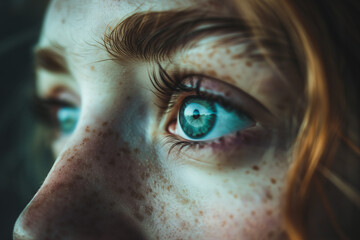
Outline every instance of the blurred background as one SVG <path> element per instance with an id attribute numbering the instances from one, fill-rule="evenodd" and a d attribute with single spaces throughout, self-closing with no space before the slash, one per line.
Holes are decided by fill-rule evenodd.
<path id="1" fill-rule="evenodd" d="M 42 180 L 46 175 L 50 162 L 44 165 L 36 165 L 36 154 L 34 155 L 33 141 L 35 132 L 34 117 L 31 110 L 31 99 L 33 87 L 32 50 L 39 36 L 41 25 L 48 2 L 47 0 L 0 0 L 0 77 L 1 81 L 0 90 L 0 108 L 1 112 L 0 123 L 0 197 L 0 240 L 12 239 L 12 229 L 17 217 L 32 197 L 41 184 Z"/>

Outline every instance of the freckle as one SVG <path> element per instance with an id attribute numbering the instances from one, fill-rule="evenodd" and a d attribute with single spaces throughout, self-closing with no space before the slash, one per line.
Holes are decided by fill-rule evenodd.
<path id="1" fill-rule="evenodd" d="M 270 191 L 268 191 L 270 190 L 266 191 L 266 197 L 271 200 L 272 198 L 273 200 L 273 197 Z"/>
<path id="2" fill-rule="evenodd" d="M 226 221 L 223 221 L 221 226 L 224 227 L 226 225 Z"/>
<path id="3" fill-rule="evenodd" d="M 228 182 L 228 179 L 224 179 L 223 182 L 226 183 Z"/>
<path id="4" fill-rule="evenodd" d="M 276 184 L 276 179 L 272 178 L 271 177 L 271 182 L 272 184 Z"/>
<path id="5" fill-rule="evenodd" d="M 195 222 L 195 223 L 199 223 L 199 221 L 196 217 Z"/>
<path id="6" fill-rule="evenodd" d="M 66 20 L 65 22 L 65 19 L 63 19 L 61 20 L 62 24 L 65 24 Z"/>
<path id="7" fill-rule="evenodd" d="M 248 61 L 247 60 L 246 64 L 249 68 L 250 67 L 252 66 L 252 62 Z"/>
<path id="8" fill-rule="evenodd" d="M 234 198 L 237 199 L 238 197 L 237 193 L 236 195 L 235 193 Z"/>
<path id="9" fill-rule="evenodd" d="M 227 192 L 231 195 L 234 193 L 231 191 Z"/>
<path id="10" fill-rule="evenodd" d="M 266 213 L 269 217 L 270 216 L 272 215 L 272 211 L 271 210 L 267 210 Z"/>
<path id="11" fill-rule="evenodd" d="M 252 211 L 251 214 L 254 215 L 257 213 L 254 211 Z"/>
<path id="12" fill-rule="evenodd" d="M 148 216 L 152 215 L 153 209 L 153 207 L 151 206 L 145 206 L 145 212 Z"/>
<path id="13" fill-rule="evenodd" d="M 96 69 L 94 68 L 96 67 L 92 66 L 89 68 L 93 71 Z"/>
<path id="14" fill-rule="evenodd" d="M 208 63 L 205 65 L 209 68 L 213 67 L 212 66 L 210 63 Z"/>
<path id="15" fill-rule="evenodd" d="M 228 216 L 230 217 L 228 218 L 233 219 L 234 216 L 232 214 Z"/>
<path id="16" fill-rule="evenodd" d="M 251 187 L 255 187 L 255 184 L 254 183 L 250 183 L 249 186 Z"/>
<path id="17" fill-rule="evenodd" d="M 249 174 L 250 172 L 247 170 L 245 173 L 245 174 Z"/>
<path id="18" fill-rule="evenodd" d="M 214 56 L 215 52 L 216 51 L 212 51 L 208 56 L 211 58 Z"/>
<path id="19" fill-rule="evenodd" d="M 255 164 L 252 168 L 253 170 L 258 171 L 259 169 L 260 168 L 256 165 Z"/>
<path id="20" fill-rule="evenodd" d="M 86 132 L 90 132 L 90 127 L 88 126 L 86 126 L 85 130 Z"/>
<path id="21" fill-rule="evenodd" d="M 102 126 L 107 126 L 108 124 L 108 122 L 104 122 L 103 121 Z"/>
<path id="22" fill-rule="evenodd" d="M 215 71 L 214 70 L 210 70 L 209 73 L 210 76 L 216 76 L 217 75 Z"/>
<path id="23" fill-rule="evenodd" d="M 183 198 L 182 200 L 181 198 L 181 203 L 184 205 L 188 204 L 190 202 L 189 199 Z"/>
<path id="24" fill-rule="evenodd" d="M 201 53 L 197 53 L 197 57 L 201 58 L 202 56 L 202 54 Z"/>
<path id="25" fill-rule="evenodd" d="M 200 216 L 203 216 L 203 211 L 199 211 Z"/>
<path id="26" fill-rule="evenodd" d="M 230 49 L 227 48 L 226 50 L 226 54 L 230 54 L 231 53 Z"/>
<path id="27" fill-rule="evenodd" d="M 239 74 L 238 73 L 235 77 L 237 78 L 235 79 L 241 79 L 241 75 Z"/>

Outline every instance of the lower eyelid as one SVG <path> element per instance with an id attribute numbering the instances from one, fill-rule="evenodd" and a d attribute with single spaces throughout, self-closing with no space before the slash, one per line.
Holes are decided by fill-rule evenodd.
<path id="1" fill-rule="evenodd" d="M 266 137 L 267 133 L 260 127 L 253 127 L 255 128 L 242 133 L 238 132 L 218 139 L 215 141 L 199 144 L 195 144 L 191 143 L 187 145 L 178 144 L 171 149 L 168 156 L 177 161 L 183 161 L 187 164 L 192 162 L 198 164 L 212 166 L 216 166 L 219 164 L 238 164 L 241 162 L 258 159 L 265 150 L 268 149 L 270 141 L 268 141 L 269 137 Z"/>
<path id="2" fill-rule="evenodd" d="M 179 142 L 186 142 L 186 147 L 180 150 L 185 152 L 184 153 L 186 156 L 186 153 L 192 152 L 192 154 L 201 154 L 201 151 L 206 151 L 211 150 L 212 153 L 216 153 L 230 151 L 243 150 L 250 147 L 256 147 L 265 148 L 269 146 L 270 140 L 270 131 L 264 128 L 258 124 L 254 124 L 254 125 L 242 130 L 237 131 L 219 138 L 207 141 L 190 141 L 182 138 L 176 135 L 172 136 L 173 140 L 172 144 Z M 180 149 L 182 147 L 180 143 L 179 145 Z M 174 149 L 178 147 L 175 145 Z"/>

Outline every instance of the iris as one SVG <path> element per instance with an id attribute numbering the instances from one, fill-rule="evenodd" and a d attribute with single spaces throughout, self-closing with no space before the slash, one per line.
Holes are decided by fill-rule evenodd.
<path id="1" fill-rule="evenodd" d="M 57 117 L 59 126 L 59 130 L 64 134 L 71 134 L 74 130 L 77 124 L 79 118 L 79 114 L 80 114 L 79 108 L 71 107 L 63 107 L 58 110 Z"/>
<path id="2" fill-rule="evenodd" d="M 206 136 L 213 128 L 216 122 L 217 117 L 216 112 L 216 108 L 214 102 L 203 98 L 199 96 L 191 96 L 184 99 L 182 106 L 180 107 L 179 118 L 179 122 L 184 132 L 187 136 L 191 138 L 196 139 Z"/>

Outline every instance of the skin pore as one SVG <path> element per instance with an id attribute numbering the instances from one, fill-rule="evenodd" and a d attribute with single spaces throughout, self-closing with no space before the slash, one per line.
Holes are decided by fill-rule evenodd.
<path id="1" fill-rule="evenodd" d="M 14 239 L 285 239 L 281 224 L 281 197 L 289 162 L 287 145 L 290 140 L 286 129 L 296 97 L 289 84 L 266 61 L 252 58 L 245 54 L 247 43 L 219 42 L 220 34 L 206 36 L 185 47 L 179 48 L 171 56 L 158 62 L 130 55 L 114 57 L 105 48 L 101 41 L 108 32 L 118 28 L 118 24 L 134 14 L 175 10 L 191 9 L 211 15 L 236 18 L 230 4 L 218 4 L 214 1 L 189 0 L 185 1 L 127 1 L 119 0 L 90 1 L 54 0 L 50 5 L 40 40 L 36 50 L 39 59 L 37 67 L 37 93 L 40 99 L 54 99 L 65 102 L 80 109 L 80 115 L 74 130 L 57 129 L 52 145 L 56 160 L 40 189 L 18 219 L 14 229 Z M 163 111 L 158 104 L 169 105 L 160 99 L 151 74 L 158 76 L 162 68 L 171 76 L 179 73 L 185 85 L 194 87 L 200 82 L 198 90 L 213 97 L 205 103 L 216 102 L 217 111 L 229 116 L 228 120 L 222 118 L 222 124 L 214 125 L 212 139 L 189 139 L 181 133 L 178 115 L 184 101 L 191 95 L 201 99 L 196 90 L 177 93 L 172 108 Z M 291 66 L 279 66 L 284 70 L 286 79 L 295 79 L 296 75 Z M 248 116 L 249 124 L 244 127 L 234 124 L 240 121 L 236 116 Z M 189 143 L 182 147 L 178 140 Z"/>

